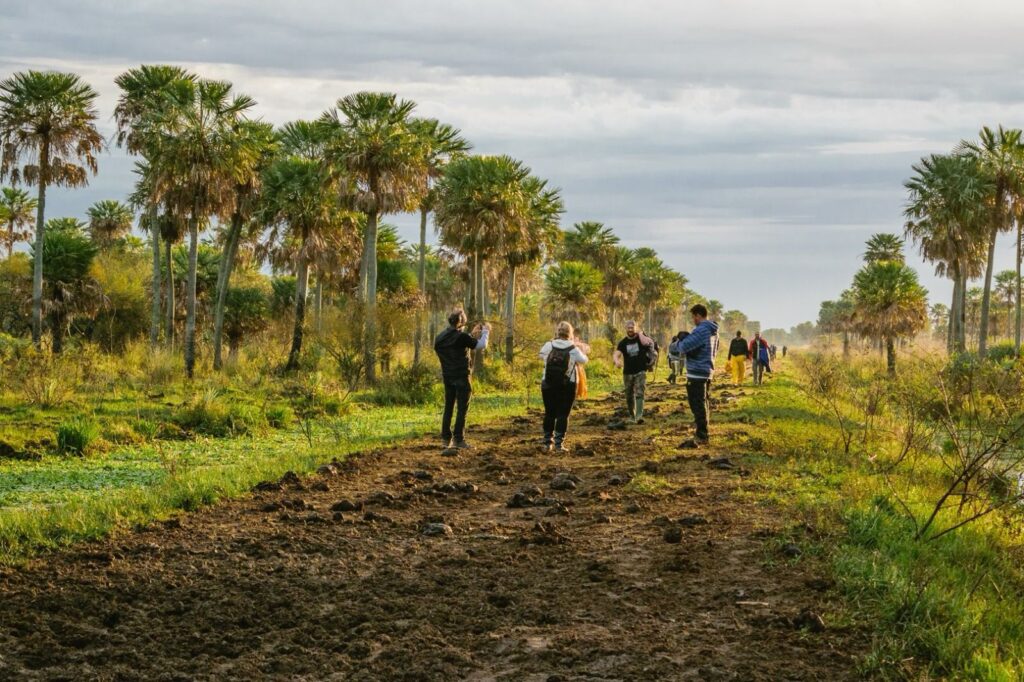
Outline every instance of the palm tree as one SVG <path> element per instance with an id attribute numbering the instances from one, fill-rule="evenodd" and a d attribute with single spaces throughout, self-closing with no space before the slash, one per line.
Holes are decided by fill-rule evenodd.
<path id="1" fill-rule="evenodd" d="M 604 282 L 603 299 L 606 303 L 609 311 L 608 323 L 610 336 L 615 336 L 616 316 L 617 311 L 631 305 L 639 286 L 639 261 L 635 251 L 618 245 L 609 254 L 604 270 Z"/>
<path id="2" fill-rule="evenodd" d="M 0 164 L 0 179 L 9 177 L 15 185 L 22 181 L 38 186 L 33 280 L 32 337 L 36 347 L 40 345 L 42 330 L 42 297 L 46 191 L 49 186 L 80 187 L 88 184 L 88 173 L 97 173 L 97 156 L 104 146 L 103 138 L 95 125 L 98 114 L 94 104 L 99 94 L 75 74 L 51 72 L 28 71 L 17 73 L 0 82 L 0 146 L 3 150 L 3 158 Z"/>
<path id="3" fill-rule="evenodd" d="M 115 200 L 101 200 L 92 205 L 87 212 L 89 219 L 89 233 L 93 241 L 102 247 L 126 236 L 131 230 L 134 217 L 134 213 L 130 207 Z"/>
<path id="4" fill-rule="evenodd" d="M 574 224 L 573 228 L 564 233 L 560 257 L 561 260 L 572 260 L 589 263 L 602 270 L 607 266 L 615 250 L 619 245 L 620 239 L 611 229 L 596 221 L 584 221 Z"/>
<path id="5" fill-rule="evenodd" d="M 894 233 L 875 233 L 866 243 L 866 250 L 863 256 L 864 262 L 869 264 L 883 261 L 904 262 L 903 250 L 904 241 Z"/>
<path id="6" fill-rule="evenodd" d="M 957 155 L 931 155 L 913 166 L 914 176 L 904 184 L 909 194 L 904 213 L 906 217 L 905 234 L 918 244 L 923 258 L 936 264 L 936 274 L 953 279 L 953 297 L 950 307 L 949 350 L 962 352 L 966 346 L 966 311 L 965 300 L 968 280 L 982 276 L 985 260 L 985 248 L 988 238 L 988 209 L 985 204 L 993 189 L 993 180 L 975 157 Z"/>
<path id="7" fill-rule="evenodd" d="M 62 353 L 64 335 L 70 320 L 70 314 L 79 297 L 86 294 L 83 287 L 93 260 L 98 250 L 97 246 L 88 239 L 84 231 L 84 224 L 72 217 L 47 221 L 42 249 L 45 253 L 43 262 L 45 279 L 50 290 L 50 299 L 48 303 L 52 341 L 52 353 L 58 354 Z"/>
<path id="8" fill-rule="evenodd" d="M 994 279 L 994 292 L 1004 305 L 1004 313 L 1006 324 L 1006 330 L 1010 329 L 1011 322 L 1016 294 L 1017 289 L 1020 283 L 1017 273 L 1013 270 L 1005 270 L 995 274 Z M 995 331 L 992 336 L 996 336 Z"/>
<path id="9" fill-rule="evenodd" d="M 545 276 L 545 298 L 553 320 L 567 320 L 575 326 L 588 322 L 598 314 L 602 306 L 600 295 L 603 284 L 603 277 L 600 271 L 590 264 L 576 261 L 564 261 L 548 269 Z"/>
<path id="10" fill-rule="evenodd" d="M 296 275 L 295 308 L 293 337 L 286 368 L 293 371 L 299 367 L 303 339 L 310 264 L 331 240 L 332 234 L 345 228 L 347 213 L 340 207 L 337 176 L 323 163 L 325 137 L 323 128 L 311 122 L 299 121 L 284 125 L 278 134 L 282 149 L 281 155 L 273 161 L 263 176 L 262 196 L 260 201 L 259 220 L 269 226 L 268 242 L 289 241 L 289 254 L 294 258 Z"/>
<path id="11" fill-rule="evenodd" d="M 255 103 L 250 97 L 233 93 L 231 83 L 207 80 L 191 81 L 175 81 L 166 96 L 169 100 L 166 107 L 150 113 L 144 124 L 151 134 L 147 136 L 152 142 L 148 158 L 153 174 L 153 201 L 164 201 L 176 215 L 187 216 L 189 237 L 189 266 L 187 278 L 185 345 L 185 367 L 188 378 L 193 378 L 195 363 L 196 301 L 196 272 L 200 231 L 212 215 L 227 213 L 233 204 L 235 186 L 248 177 L 259 160 L 259 153 L 250 145 L 244 145 L 236 130 Z"/>
<path id="12" fill-rule="evenodd" d="M 255 121 L 242 120 L 235 126 L 234 135 L 238 138 L 234 143 L 245 150 L 243 155 L 256 160 L 253 164 L 247 165 L 235 179 L 233 206 L 222 254 L 214 303 L 213 368 L 220 371 L 222 364 L 222 339 L 227 295 L 244 224 L 251 218 L 253 212 L 262 172 L 269 164 L 278 146 L 271 124 Z"/>
<path id="13" fill-rule="evenodd" d="M 12 256 L 14 245 L 19 242 L 28 240 L 31 236 L 31 232 L 27 228 L 37 207 L 37 201 L 31 197 L 27 191 L 17 188 L 3 188 L 0 192 L 0 221 L 7 225 L 7 230 L 0 242 L 6 246 L 8 259 Z"/>
<path id="14" fill-rule="evenodd" d="M 924 329 L 927 323 L 927 291 L 919 284 L 916 272 L 905 264 L 892 260 L 880 260 L 866 265 L 855 275 L 853 285 L 853 301 L 854 305 L 853 326 L 861 335 L 882 340 L 885 345 L 889 375 L 895 374 L 896 361 L 895 340 L 910 337 Z"/>
<path id="15" fill-rule="evenodd" d="M 320 120 L 330 133 L 327 157 L 330 166 L 347 175 L 354 184 L 353 205 L 366 214 L 363 242 L 364 247 L 359 291 L 366 308 L 364 342 L 364 370 L 368 383 L 376 383 L 377 317 L 377 260 L 376 251 L 378 220 L 381 215 L 413 209 L 421 187 L 427 155 L 423 153 L 424 143 L 411 119 L 416 103 L 400 99 L 392 93 L 360 92 L 338 100 L 335 108 L 324 113 Z"/>
<path id="16" fill-rule="evenodd" d="M 470 143 L 463 138 L 459 130 L 449 125 L 441 123 L 435 119 L 413 119 L 411 123 L 414 131 L 421 141 L 421 151 L 424 155 L 422 186 L 419 200 L 420 222 L 420 236 L 418 252 L 418 282 L 420 291 L 426 301 L 426 260 L 427 252 L 426 237 L 428 216 L 433 207 L 434 197 L 432 190 L 433 184 L 441 177 L 445 165 L 452 159 L 463 155 L 471 149 Z M 418 309 L 414 347 L 414 364 L 420 363 L 423 330 L 422 311 Z"/>
<path id="17" fill-rule="evenodd" d="M 1010 208 L 1024 192 L 1024 144 L 1021 130 L 999 128 L 994 131 L 986 126 L 982 128 L 977 142 L 962 141 L 958 147 L 959 152 L 975 157 L 986 170 L 993 180 L 993 193 L 988 204 L 990 211 L 988 244 L 988 255 L 985 272 L 979 333 L 979 356 L 985 357 L 987 349 L 988 326 L 996 241 L 999 233 L 1010 228 L 1012 216 Z M 1021 247 L 1018 239 L 1017 260 L 1020 261 Z"/>
<path id="18" fill-rule="evenodd" d="M 508 267 L 508 278 L 505 311 L 506 323 L 505 358 L 507 363 L 512 363 L 514 358 L 515 317 L 516 305 L 516 275 L 519 268 L 538 261 L 557 241 L 559 219 L 564 211 L 564 205 L 558 189 L 547 189 L 545 181 L 530 175 L 523 183 L 523 190 L 529 202 L 528 212 L 521 230 L 509 231 L 499 248 Z"/>
<path id="19" fill-rule="evenodd" d="M 158 113 L 172 101 L 169 95 L 180 81 L 194 82 L 197 77 L 180 67 L 164 65 L 142 65 L 119 75 L 114 81 L 122 92 L 113 113 L 118 132 L 116 138 L 118 146 L 126 148 L 131 154 L 139 154 L 146 158 L 149 147 L 154 144 L 152 124 L 163 119 Z M 151 200 L 153 192 L 142 186 L 143 221 L 149 234 L 152 251 L 151 312 L 150 343 L 155 347 L 159 340 L 160 321 L 161 278 L 160 247 L 162 222 L 158 216 L 158 202 Z M 168 314 L 171 324 L 167 337 L 168 343 L 172 343 L 173 331 L 173 299 L 168 297 Z M 139 170 L 144 182 L 149 172 L 148 163 L 143 163 Z M 170 273 L 170 244 L 167 248 L 167 266 Z M 169 286 L 168 291 L 173 297 L 173 286 Z"/>

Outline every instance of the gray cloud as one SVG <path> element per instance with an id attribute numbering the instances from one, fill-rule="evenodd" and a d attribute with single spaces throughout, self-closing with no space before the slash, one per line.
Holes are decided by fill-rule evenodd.
<path id="1" fill-rule="evenodd" d="M 144 62 L 182 62 L 211 77 L 226 78 L 258 99 L 263 117 L 274 122 L 315 116 L 347 92 L 367 88 L 387 88 L 419 102 L 421 112 L 458 124 L 481 152 L 512 154 L 564 189 L 568 222 L 595 218 L 615 227 L 630 245 L 652 244 L 701 291 L 776 327 L 815 317 L 819 300 L 837 295 L 856 270 L 863 240 L 874 231 L 899 231 L 904 197 L 901 184 L 920 155 L 945 150 L 986 123 L 1020 124 L 1024 116 L 1024 42 L 1018 40 L 1024 5 L 982 0 L 966 11 L 953 0 L 889 3 L 731 0 L 611 2 L 590 0 L 502 3 L 472 1 L 250 2 L 50 0 L 44 4 L 0 0 L 0 73 L 29 67 L 78 70 L 101 90 L 105 127 L 116 96 L 111 80 L 120 70 Z M 81 214 L 94 199 L 127 195 L 133 180 L 130 161 L 115 150 L 103 159 L 101 174 L 88 189 L 52 193 L 53 214 Z M 937 297 L 946 299 L 949 287 L 921 263 L 922 278 Z M 410 239 L 416 233 L 413 219 L 397 215 L 395 221 Z M 1010 264 L 1010 248 L 1000 248 L 1000 266 Z"/>

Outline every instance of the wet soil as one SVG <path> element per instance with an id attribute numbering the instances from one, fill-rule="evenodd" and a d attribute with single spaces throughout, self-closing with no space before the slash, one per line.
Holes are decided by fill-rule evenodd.
<path id="1" fill-rule="evenodd" d="M 759 464 L 730 449 L 737 439 L 723 436 L 710 449 L 677 449 L 688 434 L 683 388 L 661 385 L 651 386 L 653 414 L 644 425 L 608 430 L 618 406 L 614 399 L 589 403 L 574 415 L 569 453 L 542 452 L 535 413 L 473 430 L 474 450 L 445 456 L 434 439 L 425 438 L 357 456 L 307 477 L 289 477 L 262 485 L 251 495 L 112 539 L 48 555 L 23 568 L 0 568 L 0 679 L 97 680 L 821 680 L 853 679 L 865 634 L 836 627 L 824 618 L 834 600 L 825 566 L 789 547 L 796 521 L 736 493 Z"/>

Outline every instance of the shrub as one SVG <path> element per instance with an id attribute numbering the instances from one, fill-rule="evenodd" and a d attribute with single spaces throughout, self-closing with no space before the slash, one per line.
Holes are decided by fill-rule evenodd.
<path id="1" fill-rule="evenodd" d="M 289 427 L 294 421 L 295 415 L 294 411 L 289 407 L 285 405 L 274 405 L 266 409 L 266 421 L 272 428 L 283 429 Z"/>
<path id="2" fill-rule="evenodd" d="M 103 437 L 112 443 L 120 445 L 130 445 L 142 442 L 146 439 L 136 432 L 129 423 L 123 422 L 112 422 L 105 427 Z"/>
<path id="3" fill-rule="evenodd" d="M 382 405 L 422 405 L 434 401 L 436 393 L 436 375 L 430 368 L 421 365 L 399 366 L 389 375 L 385 377 L 373 395 L 373 401 Z"/>
<path id="4" fill-rule="evenodd" d="M 235 403 L 228 406 L 220 398 L 219 392 L 210 391 L 186 404 L 175 413 L 172 421 L 185 432 L 216 437 L 225 437 L 247 433 L 261 423 L 261 417 L 257 410 L 247 405 Z"/>
<path id="5" fill-rule="evenodd" d="M 1008 364 L 1013 362 L 1020 358 L 1013 342 L 1003 342 L 990 347 L 987 352 L 987 359 L 998 364 Z"/>
<path id="6" fill-rule="evenodd" d="M 76 417 L 71 420 L 60 424 L 57 430 L 56 438 L 58 453 L 66 455 L 75 455 L 80 456 L 85 454 L 88 447 L 98 438 L 100 430 L 98 426 L 93 420 L 83 417 Z"/>

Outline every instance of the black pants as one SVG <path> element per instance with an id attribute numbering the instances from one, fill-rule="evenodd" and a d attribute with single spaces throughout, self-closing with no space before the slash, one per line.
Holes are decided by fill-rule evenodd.
<path id="1" fill-rule="evenodd" d="M 472 391 L 469 379 L 452 379 L 444 378 L 445 403 L 442 421 L 442 439 L 449 440 L 453 438 L 458 441 L 463 440 L 467 413 Z M 455 417 L 454 434 L 452 430 L 453 411 L 455 411 Z"/>
<path id="2" fill-rule="evenodd" d="M 568 421 L 576 396 L 577 384 L 569 383 L 562 386 L 550 386 L 542 385 L 542 395 L 545 411 L 543 426 L 545 438 L 550 443 L 553 437 L 555 444 L 560 444 L 563 440 L 567 431 Z"/>
<path id="3" fill-rule="evenodd" d="M 690 409 L 694 417 L 696 432 L 695 436 L 697 440 L 705 440 L 709 439 L 708 422 L 708 403 L 710 379 L 703 379 L 687 378 L 687 396 Z"/>

